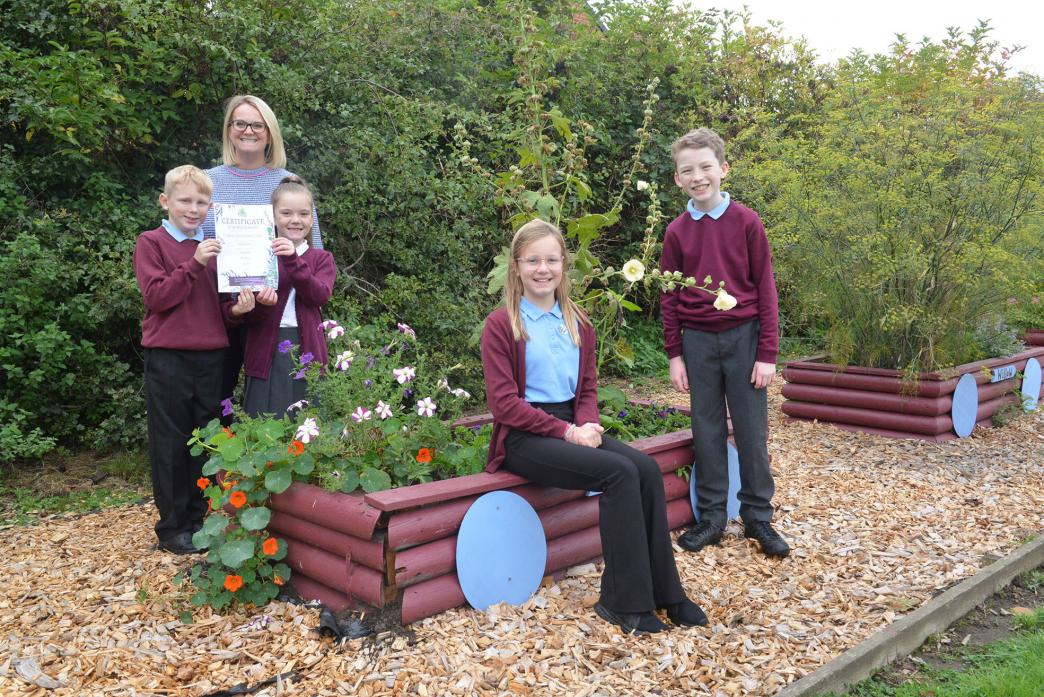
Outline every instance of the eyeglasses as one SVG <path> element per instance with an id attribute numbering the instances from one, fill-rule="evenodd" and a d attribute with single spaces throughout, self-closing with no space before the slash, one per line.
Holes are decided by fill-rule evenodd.
<path id="1" fill-rule="evenodd" d="M 538 268 L 542 263 L 546 263 L 549 269 L 560 268 L 564 260 L 561 256 L 534 257 L 517 258 L 516 261 L 522 266 L 533 269 Z"/>
<path id="2" fill-rule="evenodd" d="M 267 129 L 265 122 L 249 122 L 237 119 L 230 122 L 230 127 L 237 131 L 242 132 L 247 131 L 248 129 L 255 133 L 264 133 Z"/>

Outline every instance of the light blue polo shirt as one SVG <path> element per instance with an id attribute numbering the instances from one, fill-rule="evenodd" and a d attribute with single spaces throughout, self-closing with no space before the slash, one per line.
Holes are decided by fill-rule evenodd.
<path id="1" fill-rule="evenodd" d="M 714 208 L 710 211 L 706 212 L 700 211 L 696 208 L 694 203 L 691 198 L 687 205 L 687 211 L 694 220 L 699 220 L 708 214 L 712 219 L 717 220 L 724 214 L 730 203 L 730 193 L 722 191 L 721 193 L 723 200 Z"/>
<path id="2" fill-rule="evenodd" d="M 162 219 L 162 226 L 178 243 L 191 239 L 201 243 L 204 239 L 204 235 L 201 227 L 195 230 L 195 234 L 191 236 L 187 235 L 180 230 L 172 223 L 167 219 Z"/>
<path id="3" fill-rule="evenodd" d="M 564 323 L 561 309 L 557 301 L 550 311 L 543 311 L 523 297 L 520 302 L 520 311 L 529 339 L 526 343 L 525 365 L 526 373 L 525 400 L 531 403 L 558 403 L 572 400 L 576 393 L 579 369 L 579 347 L 574 345 Z"/>

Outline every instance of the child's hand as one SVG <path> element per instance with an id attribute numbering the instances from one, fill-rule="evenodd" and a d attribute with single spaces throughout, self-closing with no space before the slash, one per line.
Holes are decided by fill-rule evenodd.
<path id="1" fill-rule="evenodd" d="M 273 253 L 279 256 L 291 256 L 297 252 L 293 244 L 289 239 L 281 237 L 276 237 L 272 242 L 271 246 Z"/>
<path id="2" fill-rule="evenodd" d="M 269 306 L 275 305 L 278 298 L 276 290 L 270 287 L 265 287 L 258 291 L 255 297 L 258 304 Z"/>
<path id="3" fill-rule="evenodd" d="M 230 311 L 233 316 L 241 316 L 246 314 L 253 310 L 255 306 L 255 299 L 253 291 L 248 288 L 242 288 L 238 296 L 236 303 L 233 305 Z"/>
<path id="4" fill-rule="evenodd" d="M 206 266 L 211 258 L 217 257 L 221 249 L 221 241 L 216 238 L 211 238 L 199 243 L 194 254 L 194 259 L 202 266 Z"/>
<path id="5" fill-rule="evenodd" d="M 757 389 L 761 389 L 767 387 L 773 382 L 775 375 L 775 363 L 755 362 L 751 376 L 750 381 Z"/>
<path id="6" fill-rule="evenodd" d="M 689 393 L 689 386 L 686 368 L 684 360 L 681 356 L 677 356 L 670 359 L 669 363 L 670 377 L 671 383 L 677 391 Z"/>
<path id="7" fill-rule="evenodd" d="M 576 426 L 569 432 L 567 440 L 571 443 L 578 445 L 595 448 L 601 445 L 604 429 L 601 425 L 593 423 L 587 423 L 580 426 Z"/>

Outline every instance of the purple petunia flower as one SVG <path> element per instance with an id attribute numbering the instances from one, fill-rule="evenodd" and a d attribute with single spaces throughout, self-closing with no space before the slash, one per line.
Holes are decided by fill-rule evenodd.
<path id="1" fill-rule="evenodd" d="M 302 366 L 306 365 L 314 359 L 314 355 L 310 352 L 307 352 L 301 356 L 300 361 Z"/>
<path id="2" fill-rule="evenodd" d="M 372 380 L 370 379 L 368 379 L 364 381 L 364 385 L 366 388 L 370 388 L 372 385 Z"/>
<path id="3" fill-rule="evenodd" d="M 403 391 L 403 397 L 404 399 L 408 399 L 413 393 L 413 391 L 409 388 L 405 388 Z"/>
<path id="4" fill-rule="evenodd" d="M 229 416 L 233 414 L 232 399 L 230 396 L 229 398 L 223 399 L 220 403 L 222 407 L 222 416 Z"/>
<path id="5" fill-rule="evenodd" d="M 297 371 L 293 376 L 294 381 L 295 380 L 299 380 L 304 379 L 306 372 L 303 368 L 302 370 Z"/>
<path id="6" fill-rule="evenodd" d="M 384 356 L 386 356 L 390 355 L 392 347 L 391 345 L 386 345 L 380 349 L 380 353 Z"/>
<path id="7" fill-rule="evenodd" d="M 367 358 L 367 369 L 372 369 L 376 363 L 376 359 L 371 356 Z"/>
<path id="8" fill-rule="evenodd" d="M 620 418 L 625 418 L 629 415 L 628 414 L 627 410 L 621 410 L 618 414 L 619 419 Z"/>
<path id="9" fill-rule="evenodd" d="M 293 345 L 291 341 L 285 340 L 278 344 L 278 351 L 284 354 L 290 351 Z"/>

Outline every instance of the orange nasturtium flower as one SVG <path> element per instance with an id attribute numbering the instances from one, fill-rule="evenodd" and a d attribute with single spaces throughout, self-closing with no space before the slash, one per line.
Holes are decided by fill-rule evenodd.
<path id="1" fill-rule="evenodd" d="M 239 575 L 234 575 L 228 574 L 224 582 L 224 588 L 234 593 L 240 589 L 243 585 L 243 578 Z"/>
<path id="2" fill-rule="evenodd" d="M 223 427 L 223 433 L 230 438 L 234 438 L 235 436 L 234 432 L 229 428 L 227 427 Z"/>
<path id="3" fill-rule="evenodd" d="M 274 575 L 273 581 L 277 586 L 281 586 L 286 582 L 278 575 Z"/>
<path id="4" fill-rule="evenodd" d="M 247 503 L 247 497 L 245 493 L 241 491 L 236 491 L 231 494 L 230 498 L 230 502 L 232 506 L 236 508 L 240 508 Z"/>
<path id="5" fill-rule="evenodd" d="M 304 452 L 304 445 L 301 441 L 294 439 L 288 447 L 288 453 L 289 453 L 296 457 L 300 455 Z"/>
<path id="6" fill-rule="evenodd" d="M 221 482 L 222 489 L 226 491 L 230 489 L 235 486 L 238 482 L 230 478 L 226 478 Z"/>
<path id="7" fill-rule="evenodd" d="M 205 477 L 200 477 L 196 483 L 200 490 L 205 490 L 210 484 L 210 480 Z"/>
<path id="8" fill-rule="evenodd" d="M 421 448 L 416 456 L 416 461 L 420 463 L 430 463 L 433 458 L 433 450 L 428 448 Z"/>
<path id="9" fill-rule="evenodd" d="M 278 550 L 278 542 L 275 538 L 269 537 L 263 543 L 262 550 L 264 554 L 270 556 L 276 554 Z"/>

